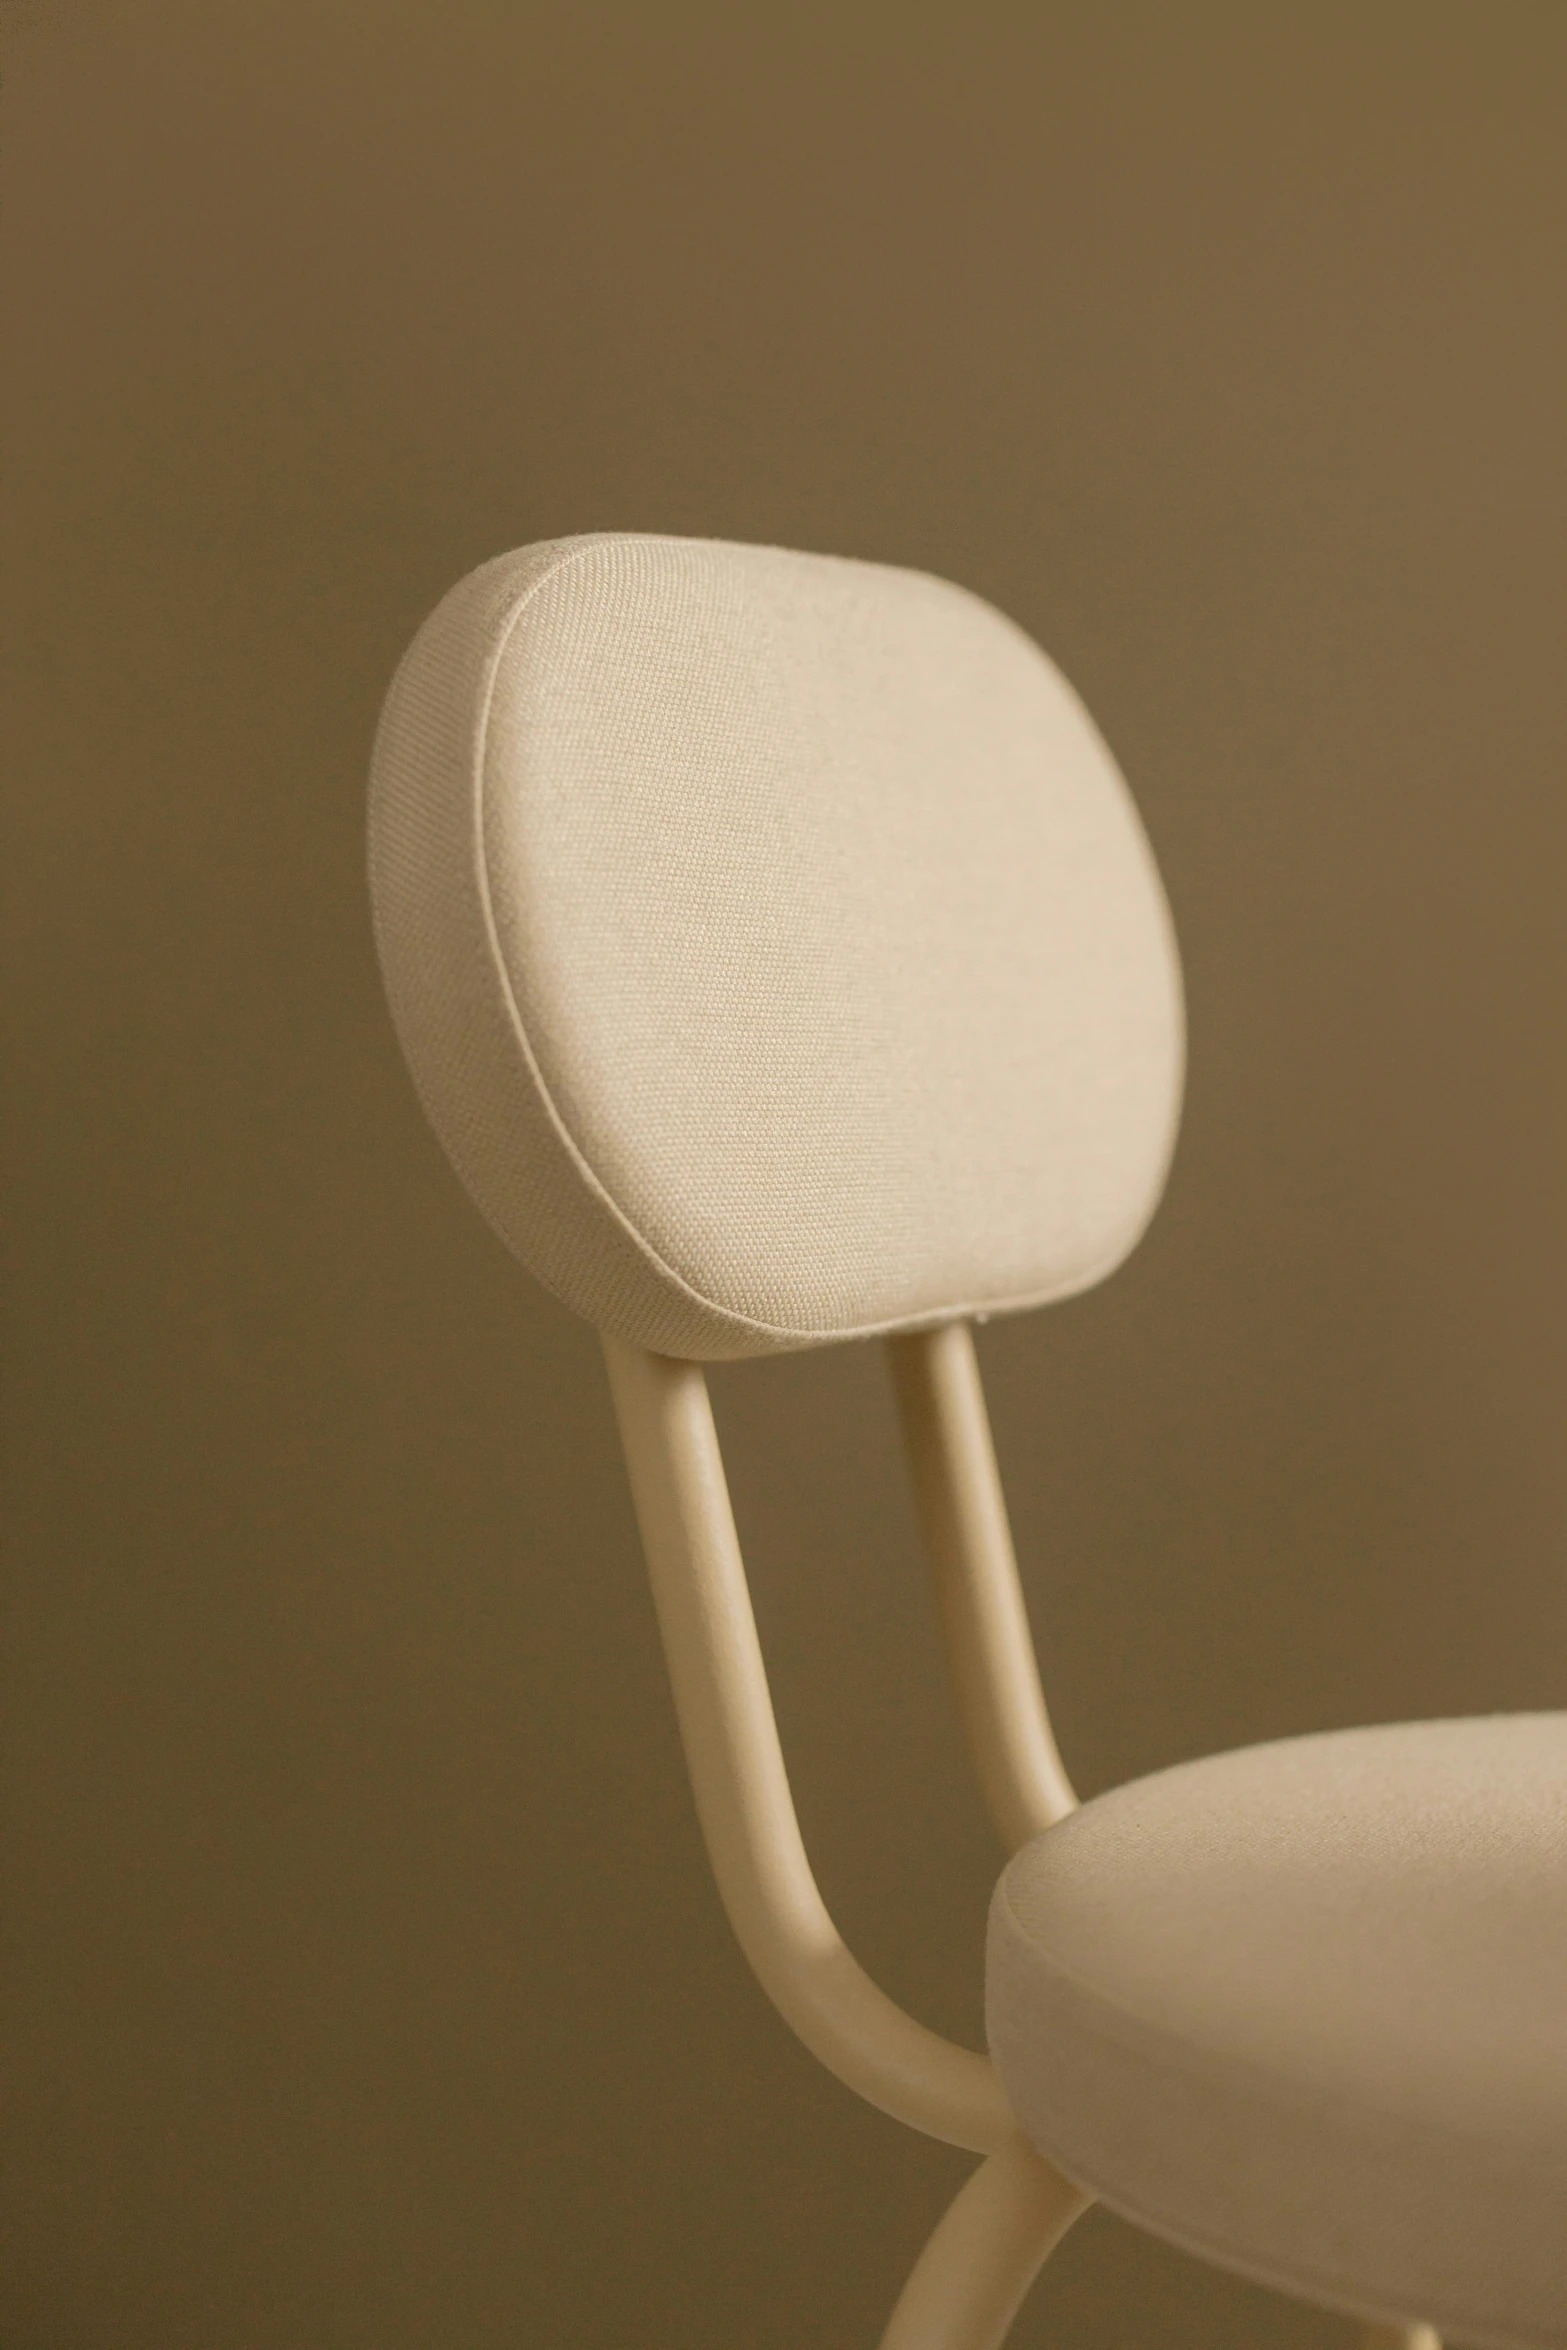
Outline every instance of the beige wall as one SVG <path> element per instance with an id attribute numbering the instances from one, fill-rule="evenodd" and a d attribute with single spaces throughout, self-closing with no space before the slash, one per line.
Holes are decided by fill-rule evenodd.
<path id="1" fill-rule="evenodd" d="M 609 525 L 780 541 L 935 568 L 1004 604 L 1063 661 L 1125 762 L 1165 871 L 1188 961 L 1193 1047 L 1189 1118 L 1167 1206 L 1144 1250 L 1102 1296 L 986 1333 L 983 1353 L 1062 1744 L 1087 1788 L 1220 1744 L 1368 1718 L 1567 1701 L 1567 1117 L 1563 607 L 1564 13 L 1553 8 L 1067 9 L 198 5 L 22 10 L 7 95 L 11 640 L 21 671 L 9 866 L 15 1255 L 6 1695 L 4 2228 L 0 2331 L 7 2350 L 791 2349 L 866 2345 L 962 2163 L 860 2110 L 797 2053 L 744 1976 L 702 1873 L 592 1340 L 501 1258 L 423 1128 L 378 996 L 360 866 L 367 738 L 394 659 L 423 611 L 469 565 L 532 537 Z M 805 1821 L 850 1942 L 923 2015 L 973 2034 L 991 1842 L 961 1775 L 876 1356 L 856 1351 L 722 1375 L 719 1399 Z M 1329 2344 L 1342 2328 L 1202 2271 L 1096 2215 L 1040 2286 L 1019 2343 Z"/>

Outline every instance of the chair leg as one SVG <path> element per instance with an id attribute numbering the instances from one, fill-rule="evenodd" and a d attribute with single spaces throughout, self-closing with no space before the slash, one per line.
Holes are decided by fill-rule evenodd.
<path id="1" fill-rule="evenodd" d="M 1434 2330 L 1424 2325 L 1405 2326 L 1376 2324 L 1366 2327 L 1361 2335 L 1361 2350 L 1442 2350 L 1440 2339 Z"/>
<path id="2" fill-rule="evenodd" d="M 1090 2201 L 1018 2135 L 1007 2141 L 972 2174 L 935 2229 L 906 2284 L 882 2338 L 881 2350 L 998 2350 L 1029 2287 L 1046 2257 Z"/>

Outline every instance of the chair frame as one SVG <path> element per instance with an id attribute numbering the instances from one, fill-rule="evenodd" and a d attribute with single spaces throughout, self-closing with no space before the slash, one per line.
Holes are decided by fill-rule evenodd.
<path id="1" fill-rule="evenodd" d="M 700 1824 L 724 1908 L 751 1967 L 786 2021 L 827 2068 L 872 2104 L 918 2130 L 984 2156 L 931 2235 L 881 2336 L 881 2350 L 997 2350 L 1043 2261 L 1092 2199 L 1039 2154 L 1020 2131 L 989 2057 L 948 2042 L 903 2012 L 860 1968 L 833 1927 L 804 1849 L 783 1759 L 703 1368 L 604 1337 L 606 1361 Z M 886 1341 L 961 1719 L 982 1792 L 1009 1854 L 1076 1807 L 1046 1713 L 969 1324 L 956 1321 Z M 1440 2350 L 1430 2328 L 1373 2326 L 1362 2330 L 1362 2350 Z"/>

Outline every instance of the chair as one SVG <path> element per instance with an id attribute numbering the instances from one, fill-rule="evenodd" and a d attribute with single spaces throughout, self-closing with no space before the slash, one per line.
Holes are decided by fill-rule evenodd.
<path id="1" fill-rule="evenodd" d="M 1429 2346 L 1440 2331 L 1503 2350 L 1567 2345 L 1567 1715 L 1404 1725 L 1287 1741 L 1174 1767 L 1077 1807 L 1043 1708 L 969 1326 L 1087 1289 L 1132 1248 L 1161 1191 L 1176 1124 L 1184 1046 L 1175 945 L 1152 858 L 1112 759 L 1067 684 L 1011 623 L 957 587 L 902 570 L 770 549 L 607 533 L 523 548 L 462 580 L 421 629 L 391 685 L 373 756 L 371 869 L 377 941 L 394 1020 L 423 1104 L 462 1180 L 505 1243 L 601 1334 L 701 1824 L 729 1919 L 759 1979 L 809 2049 L 873 2105 L 984 2158 L 934 2233 L 889 2320 L 883 2350 L 982 2350 L 1001 2341 L 1039 2263 L 1093 2197 L 1179 2246 L 1362 2321 L 1368 2342 Z M 967 1739 L 1010 1860 L 994 1896 L 987 1956 L 987 2056 L 950 2045 L 898 2010 L 844 1949 L 813 1882 L 789 1796 L 701 1364 L 877 1336 L 888 1348 Z"/>

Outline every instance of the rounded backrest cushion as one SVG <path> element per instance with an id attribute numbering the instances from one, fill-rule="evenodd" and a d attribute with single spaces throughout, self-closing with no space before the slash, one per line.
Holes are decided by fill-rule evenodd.
<path id="1" fill-rule="evenodd" d="M 377 940 L 394 1019 L 426 1110 L 470 1193 L 509 1246 L 555 1293 L 602 1328 L 654 1350 L 700 1358 L 752 1355 L 1031 1305 L 1085 1288 L 1120 1261 L 1153 1209 L 1172 1144 L 1182 1060 L 1179 981 L 1168 915 L 1142 831 L 1109 753 L 1059 672 L 1013 625 L 967 591 L 910 571 L 784 550 L 606 533 L 533 546 L 486 564 L 451 591 L 417 635 L 389 691 L 372 764 L 371 865 Z"/>

